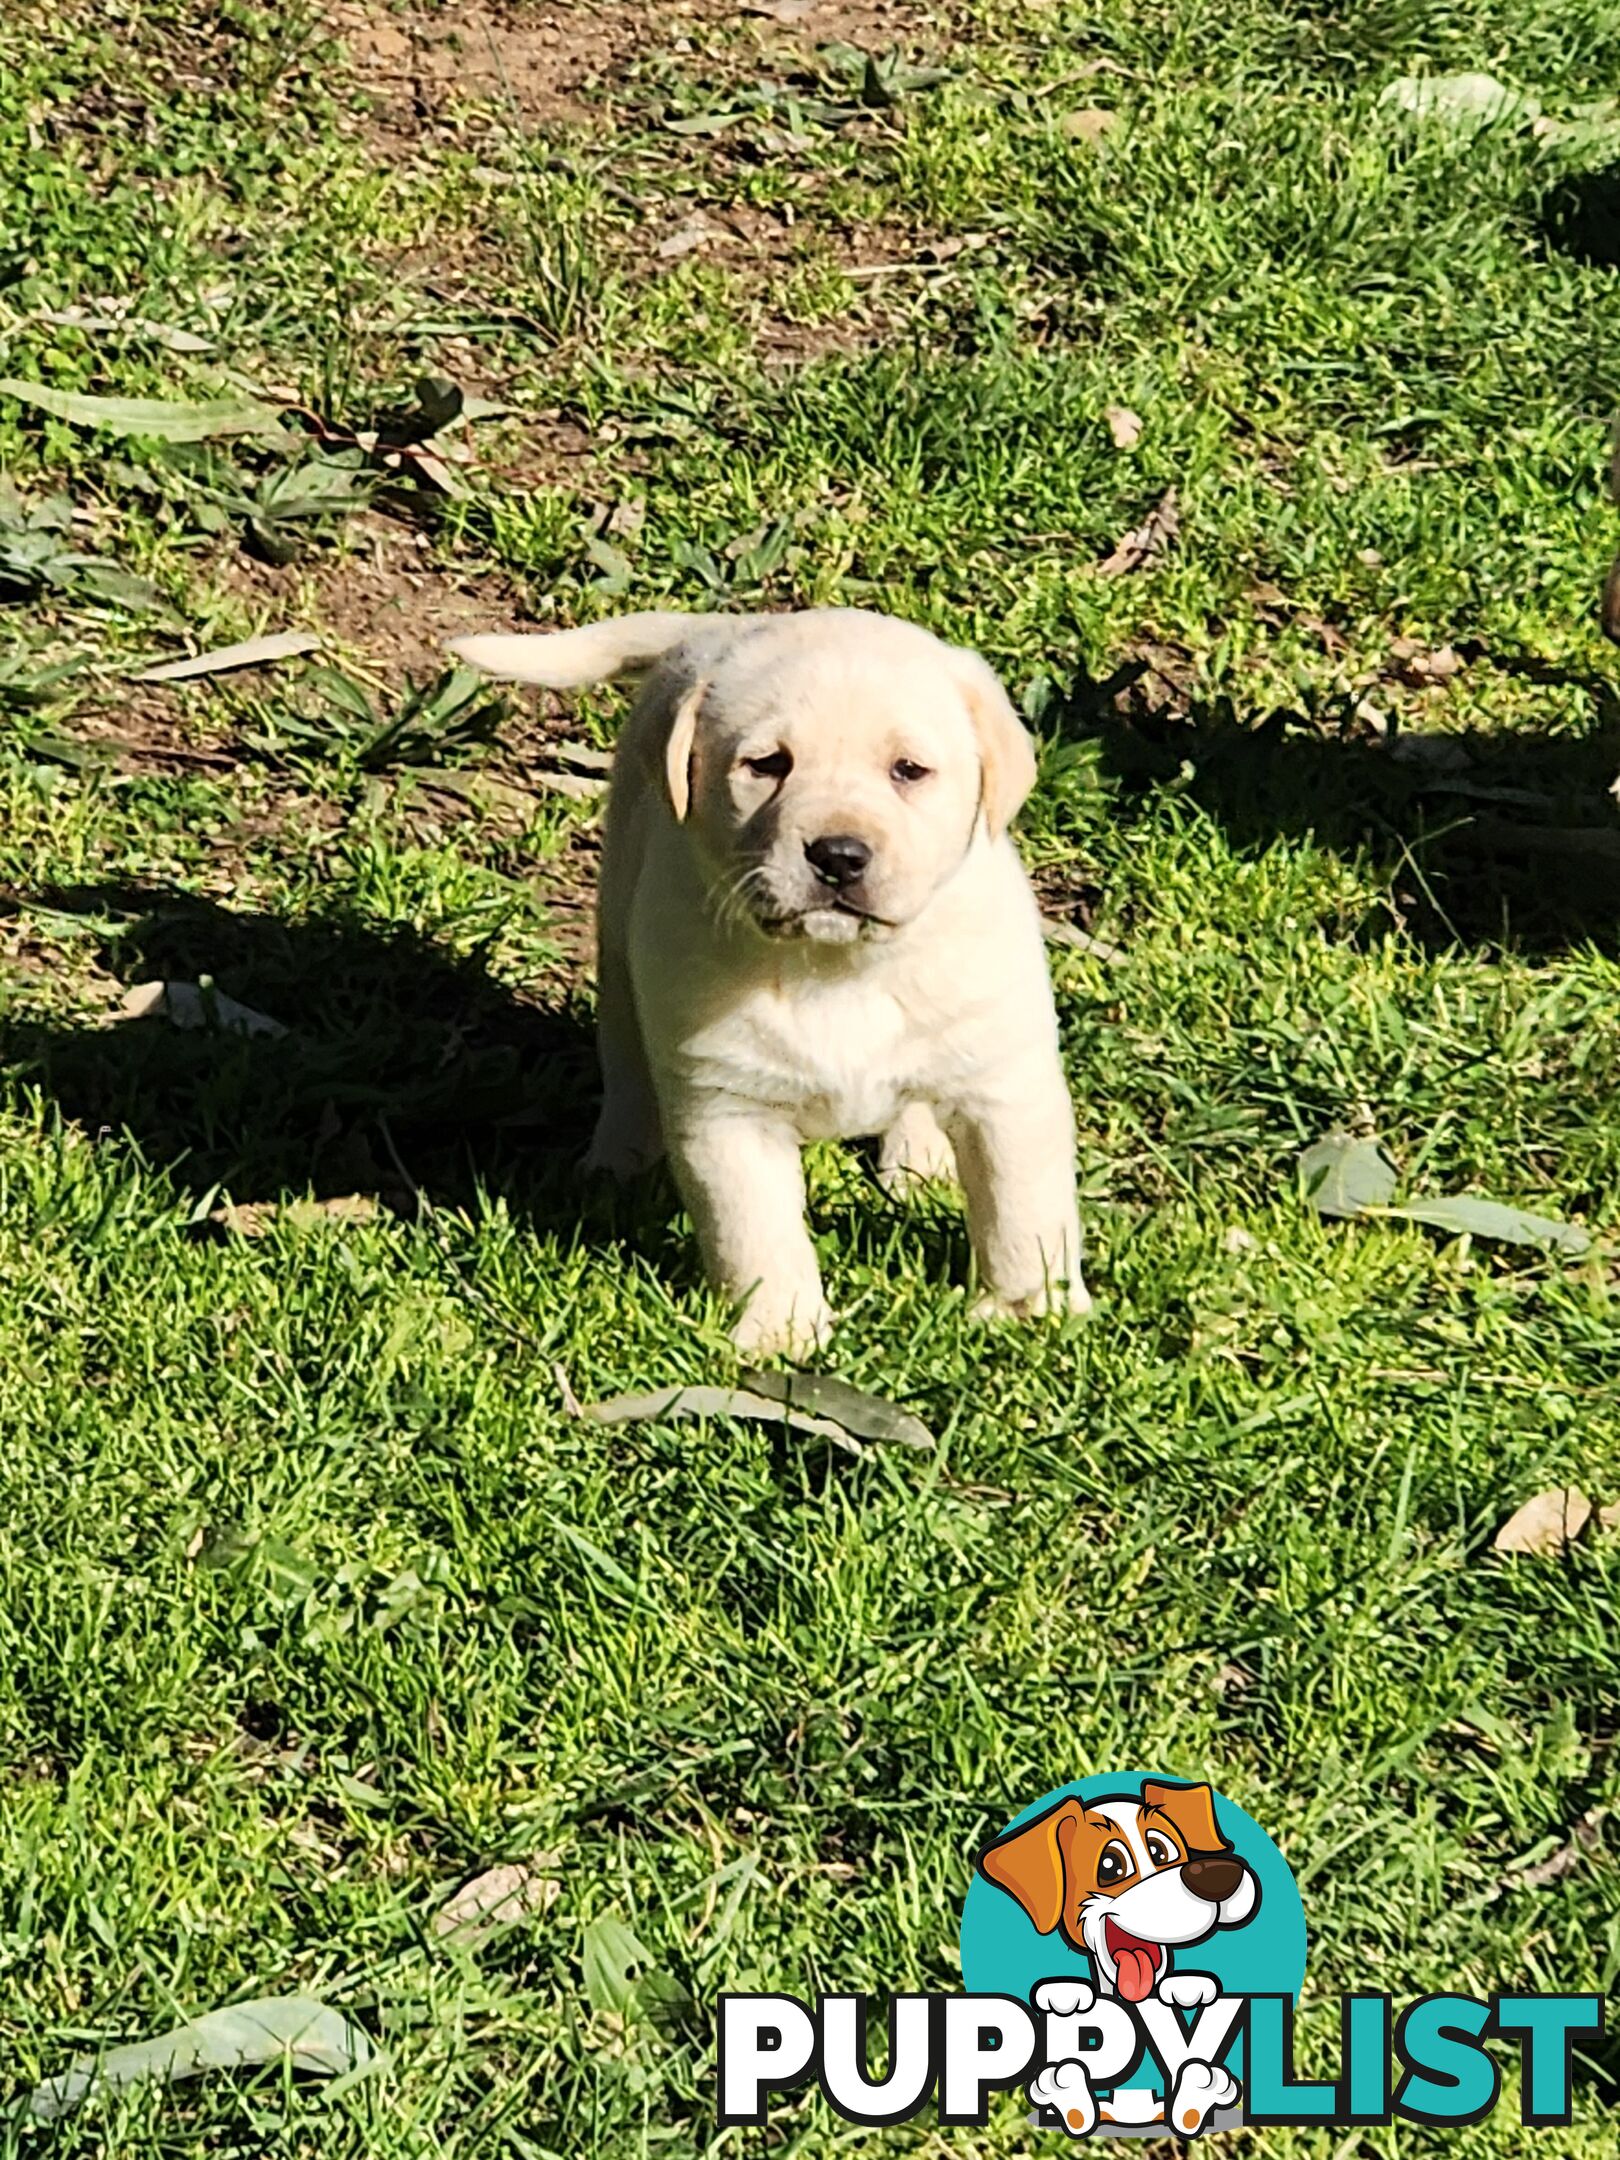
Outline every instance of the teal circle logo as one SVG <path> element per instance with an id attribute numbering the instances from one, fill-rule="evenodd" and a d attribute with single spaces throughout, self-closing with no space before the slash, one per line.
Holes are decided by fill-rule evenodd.
<path id="1" fill-rule="evenodd" d="M 971 1993 L 1002 1994 L 1030 2003 L 1041 1983 L 1071 1981 L 1130 2006 L 1157 1998 L 1175 1975 L 1208 1975 L 1223 1995 L 1298 1994 L 1307 1968 L 1304 1909 L 1289 1866 L 1268 1834 L 1243 1809 L 1205 1783 L 1134 1772 L 1089 1777 L 1048 1792 L 1011 1820 L 978 1854 L 963 1913 L 960 1944 L 964 1988 Z M 1240 2075 L 1239 2043 L 1228 2066 Z"/>

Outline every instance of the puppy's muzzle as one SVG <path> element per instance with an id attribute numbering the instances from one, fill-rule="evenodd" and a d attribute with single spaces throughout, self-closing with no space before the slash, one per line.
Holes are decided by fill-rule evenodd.
<path id="1" fill-rule="evenodd" d="M 840 834 L 819 837 L 804 844 L 804 853 L 818 880 L 840 892 L 853 885 L 863 876 L 872 859 L 872 848 L 854 835 Z"/>

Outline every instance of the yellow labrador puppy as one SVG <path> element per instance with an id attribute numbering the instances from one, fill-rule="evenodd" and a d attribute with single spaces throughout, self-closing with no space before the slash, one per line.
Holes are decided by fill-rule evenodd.
<path id="1" fill-rule="evenodd" d="M 987 1315 L 1086 1310 L 1073 1161 L 1073 1127 L 1036 904 L 1006 828 L 1036 776 L 1031 741 L 987 663 L 908 624 L 867 611 L 823 610 L 754 617 L 647 613 L 549 635 L 467 637 L 453 647 L 463 660 L 499 676 L 565 690 L 636 673 L 646 678 L 617 750 L 605 829 L 599 912 L 599 1047 L 606 1094 L 589 1162 L 624 1176 L 668 1152 L 714 1285 L 743 1307 L 735 1339 L 752 1352 L 805 1353 L 832 1325 L 805 1219 L 800 1146 L 820 1138 L 880 1135 L 884 1181 L 960 1174 Z"/>

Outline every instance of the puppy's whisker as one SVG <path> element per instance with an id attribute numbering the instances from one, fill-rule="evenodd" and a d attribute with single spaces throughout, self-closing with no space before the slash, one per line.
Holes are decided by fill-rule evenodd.
<path id="1" fill-rule="evenodd" d="M 727 885 L 715 889 L 711 896 L 716 923 L 723 928 L 730 928 L 750 918 L 753 912 L 749 904 L 750 897 L 756 888 L 763 895 L 768 889 L 763 863 L 747 864 Z"/>

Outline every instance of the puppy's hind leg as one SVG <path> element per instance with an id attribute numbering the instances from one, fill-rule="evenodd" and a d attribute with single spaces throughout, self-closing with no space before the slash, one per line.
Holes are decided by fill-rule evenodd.
<path id="1" fill-rule="evenodd" d="M 933 1110 L 924 1102 L 908 1103 L 882 1137 L 877 1174 L 880 1184 L 893 1197 L 904 1198 L 928 1182 L 955 1182 L 958 1173 L 954 1151 Z"/>
<path id="2" fill-rule="evenodd" d="M 583 1166 L 587 1172 L 605 1171 L 623 1181 L 652 1166 L 664 1153 L 659 1108 L 635 1007 L 628 965 L 624 955 L 604 945 L 599 955 L 597 1049 L 603 1084 L 603 1100 L 594 1136 Z"/>

